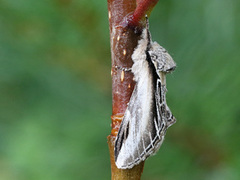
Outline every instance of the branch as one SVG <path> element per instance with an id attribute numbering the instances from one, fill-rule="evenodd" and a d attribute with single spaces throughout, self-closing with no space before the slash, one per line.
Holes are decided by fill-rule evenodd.
<path id="1" fill-rule="evenodd" d="M 131 68 L 133 63 L 131 57 L 135 47 L 136 47 L 141 35 L 142 30 L 145 26 L 146 21 L 144 20 L 146 13 L 149 17 L 151 11 L 158 1 L 159 0 L 108 0 L 108 12 L 109 18 L 110 36 L 111 48 L 112 68 L 111 72 L 112 78 L 112 117 L 111 115 L 112 123 L 111 125 L 112 127 L 111 133 L 108 137 L 108 142 L 110 154 L 112 175 L 112 180 L 125 180 L 132 179 L 136 180 L 140 179 L 143 170 L 144 162 L 130 169 L 123 170 L 116 167 L 114 157 L 114 144 L 117 133 L 129 101 L 133 90 L 135 85 L 131 71 L 124 71 L 120 69 L 115 67 L 127 68 Z"/>

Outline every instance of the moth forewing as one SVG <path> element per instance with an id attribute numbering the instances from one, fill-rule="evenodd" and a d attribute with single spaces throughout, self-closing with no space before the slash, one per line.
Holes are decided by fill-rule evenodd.
<path id="1" fill-rule="evenodd" d="M 131 168 L 152 155 L 155 154 L 160 147 L 163 141 L 167 128 L 176 121 L 166 103 L 166 73 L 174 70 L 176 65 L 175 63 L 165 49 L 155 42 L 152 42 L 150 33 L 148 27 L 142 31 L 142 37 L 139 41 L 132 55 L 132 59 L 134 63 L 132 67 L 132 71 L 136 84 L 126 110 L 116 138 L 114 151 L 115 153 L 115 162 L 118 168 L 123 169 Z"/>

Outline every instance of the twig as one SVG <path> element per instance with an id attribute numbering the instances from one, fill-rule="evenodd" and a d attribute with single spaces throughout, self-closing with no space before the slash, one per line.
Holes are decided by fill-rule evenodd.
<path id="1" fill-rule="evenodd" d="M 112 180 L 139 180 L 143 171 L 144 161 L 131 169 L 122 170 L 116 167 L 114 159 L 114 144 L 117 133 L 129 101 L 134 87 L 135 83 L 133 79 L 133 75 L 129 69 L 131 69 L 133 63 L 131 57 L 133 51 L 136 46 L 141 34 L 143 28 L 146 25 L 144 20 L 146 13 L 149 17 L 151 11 L 158 1 L 159 0 L 108 0 L 108 10 L 110 33 L 111 50 L 112 62 L 112 68 L 111 72 L 112 78 L 112 117 L 111 115 L 112 123 L 112 129 L 111 133 L 108 137 L 108 142 L 111 162 Z"/>

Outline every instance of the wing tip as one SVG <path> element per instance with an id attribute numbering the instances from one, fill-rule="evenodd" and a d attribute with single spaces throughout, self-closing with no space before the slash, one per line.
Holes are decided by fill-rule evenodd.
<path id="1" fill-rule="evenodd" d="M 116 162 L 115 160 L 115 163 L 118 169 L 131 169 L 135 166 L 139 164 L 141 162 L 135 163 L 125 163 L 122 161 L 117 160 Z"/>

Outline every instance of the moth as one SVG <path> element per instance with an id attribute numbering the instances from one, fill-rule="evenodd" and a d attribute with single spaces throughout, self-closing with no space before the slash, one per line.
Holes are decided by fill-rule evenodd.
<path id="1" fill-rule="evenodd" d="M 116 166 L 120 169 L 129 169 L 143 161 L 150 156 L 155 154 L 158 150 L 163 142 L 167 129 L 176 122 L 176 120 L 169 108 L 166 102 L 166 74 L 174 71 L 176 64 L 172 58 L 166 50 L 156 42 L 152 41 L 149 29 L 148 19 L 146 27 L 142 32 L 141 38 L 138 42 L 138 44 L 132 55 L 133 65 L 131 70 L 134 75 L 134 79 L 136 84 L 126 110 L 115 141 L 114 152 Z"/>

